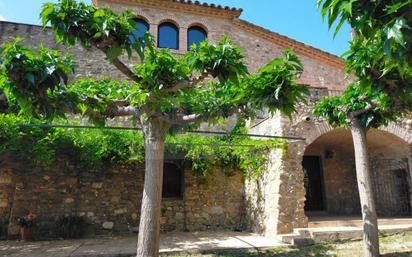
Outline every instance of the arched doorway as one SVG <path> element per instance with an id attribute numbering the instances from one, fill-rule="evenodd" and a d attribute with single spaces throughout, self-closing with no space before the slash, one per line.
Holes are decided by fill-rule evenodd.
<path id="1" fill-rule="evenodd" d="M 355 216 L 360 215 L 360 205 L 356 177 L 353 144 L 350 131 L 343 129 L 336 129 L 322 135 L 306 147 L 302 163 L 305 176 L 305 185 L 306 193 L 305 212 L 309 217 L 323 214 L 341 216 Z M 368 140 L 372 172 L 372 180 L 377 204 L 378 216 L 384 217 L 411 216 L 411 180 L 409 163 L 410 153 L 408 144 L 397 136 L 380 130 L 373 129 L 368 132 Z"/>

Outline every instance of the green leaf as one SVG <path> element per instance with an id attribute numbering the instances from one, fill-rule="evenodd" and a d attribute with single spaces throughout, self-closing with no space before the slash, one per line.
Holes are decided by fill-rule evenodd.
<path id="1" fill-rule="evenodd" d="M 31 73 L 27 73 L 26 75 L 25 73 L 25 77 L 34 87 L 35 83 L 35 76 Z"/>
<path id="2" fill-rule="evenodd" d="M 93 18 L 98 18 L 106 16 L 105 15 L 105 9 L 97 9 L 99 10 L 95 11 L 93 16 L 95 17 Z"/>
<path id="3" fill-rule="evenodd" d="M 54 11 L 54 5 L 51 3 L 45 3 L 42 8 L 42 11 L 40 16 L 42 19 L 42 23 L 43 27 L 46 27 L 48 22 L 49 17 Z"/>
<path id="4" fill-rule="evenodd" d="M 402 22 L 399 21 L 401 20 L 397 20 L 393 25 L 387 29 L 387 35 L 388 39 L 395 39 L 396 42 L 402 45 L 404 44 L 404 39 L 403 35 L 401 31 L 401 28 L 403 28 Z"/>
<path id="5" fill-rule="evenodd" d="M 334 33 L 333 36 L 335 38 L 344 24 L 345 24 L 346 20 L 346 19 L 342 17 L 336 28 Z"/>
<path id="6" fill-rule="evenodd" d="M 353 2 L 357 1 L 355 0 L 349 0 L 351 1 L 344 2 L 341 8 L 342 11 L 346 14 L 345 17 L 350 16 L 351 18 L 352 14 L 352 10 Z M 342 19 L 344 19 L 343 17 Z"/>
<path id="7" fill-rule="evenodd" d="M 110 46 L 107 51 L 106 55 L 108 60 L 111 61 L 112 61 L 118 57 L 122 54 L 122 48 L 120 46 L 114 45 L 112 46 Z"/>
<path id="8" fill-rule="evenodd" d="M 397 11 L 405 6 L 412 4 L 412 1 L 405 1 L 401 2 L 395 3 L 391 5 L 386 6 L 388 14 L 392 14 L 397 12 L 399 12 Z"/>

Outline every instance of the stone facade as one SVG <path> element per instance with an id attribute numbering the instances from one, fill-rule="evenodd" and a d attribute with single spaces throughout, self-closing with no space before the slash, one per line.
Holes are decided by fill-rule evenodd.
<path id="1" fill-rule="evenodd" d="M 187 47 L 187 29 L 195 25 L 204 28 L 211 43 L 217 42 L 224 34 L 235 41 L 244 51 L 249 69 L 253 72 L 273 58 L 279 57 L 284 49 L 293 48 L 303 63 L 304 71 L 298 82 L 308 85 L 313 90 L 307 105 L 300 104 L 298 112 L 290 119 L 278 114 L 272 116 L 264 115 L 256 122 L 251 122 L 251 133 L 302 137 L 306 140 L 290 141 L 286 151 L 272 150 L 267 170 L 258 180 L 245 181 L 239 173 L 233 177 L 226 177 L 217 171 L 207 179 L 206 185 L 198 184 L 189 170 L 185 170 L 184 199 L 163 201 L 162 222 L 164 230 L 249 229 L 269 236 L 292 232 L 294 228 L 307 227 L 308 219 L 305 209 L 305 179 L 302 162 L 304 156 L 313 155 L 320 156 L 324 174 L 324 199 L 326 206 L 325 212 L 338 215 L 352 215 L 358 213 L 359 207 L 354 169 L 353 152 L 350 137 L 346 131 L 335 131 L 322 120 L 314 119 L 311 111 L 313 104 L 323 96 L 339 94 L 348 83 L 343 67 L 343 60 L 330 54 L 252 24 L 239 18 L 241 10 L 172 0 L 94 0 L 96 6 L 107 6 L 118 12 L 129 9 L 150 25 L 150 31 L 157 40 L 158 25 L 166 21 L 175 24 L 179 30 L 179 49 L 171 51 L 177 55 L 185 54 Z M 137 225 L 143 176 L 141 167 L 121 167 L 101 173 L 85 172 L 78 173 L 75 167 L 54 166 L 49 169 L 28 168 L 12 162 L 9 166 L 1 164 L 0 171 L 0 213 L 10 221 L 32 208 L 45 217 L 74 213 L 85 216 L 93 225 L 93 233 L 101 233 L 104 222 L 115 231 L 127 231 Z M 100 52 L 96 50 L 87 51 L 78 46 L 68 49 L 55 44 L 51 31 L 37 26 L 4 22 L 0 22 L 0 44 L 16 36 L 26 37 L 25 44 L 35 47 L 42 43 L 49 47 L 71 52 L 77 62 L 76 77 L 88 76 L 97 77 L 106 76 L 116 79 L 126 78 L 111 67 Z M 406 160 L 412 168 L 412 119 L 407 118 L 371 133 L 374 142 L 371 146 L 373 159 L 380 160 L 385 158 Z M 325 150 L 333 150 L 333 159 L 325 158 Z M 385 144 L 379 143 L 381 137 L 385 138 Z"/>
<path id="2" fill-rule="evenodd" d="M 321 97 L 340 93 L 334 89 L 322 88 L 311 88 L 311 95 L 307 100 L 307 105 L 301 104 L 298 112 L 290 119 L 277 114 L 273 117 L 266 117 L 264 121 L 251 129 L 253 133 L 272 135 L 285 135 L 305 138 L 305 141 L 291 141 L 285 155 L 276 158 L 283 160 L 284 166 L 274 172 L 279 173 L 271 185 L 272 196 L 277 202 L 271 203 L 276 205 L 276 209 L 285 214 L 280 216 L 269 210 L 264 213 L 271 221 L 276 220 L 277 228 L 269 230 L 265 227 L 265 233 L 269 235 L 292 232 L 293 228 L 306 227 L 308 221 L 307 217 L 309 213 L 304 211 L 305 197 L 304 174 L 302 164 L 303 156 L 319 156 L 321 160 L 321 166 L 324 174 L 323 179 L 323 195 L 325 207 L 322 211 L 323 215 L 359 215 L 360 211 L 359 197 L 357 191 L 356 177 L 352 139 L 349 131 L 341 129 L 334 129 L 320 119 L 315 119 L 311 112 L 313 106 Z M 403 202 L 397 202 L 390 196 L 396 196 L 396 186 L 386 184 L 384 172 L 396 170 L 397 167 L 388 167 L 388 171 L 383 171 L 380 165 L 372 165 L 375 184 L 383 184 L 385 188 L 374 195 L 380 200 L 383 194 L 387 199 L 379 203 L 378 209 L 383 216 L 399 216 L 391 212 L 384 212 L 393 205 L 403 205 L 410 215 L 412 192 L 410 172 L 412 136 L 411 117 L 406 117 L 398 122 L 390 124 L 386 127 L 369 131 L 368 136 L 371 164 L 387 161 L 397 164 L 398 168 L 404 169 L 410 174 L 404 179 L 407 187 L 404 197 Z M 327 151 L 332 151 L 332 158 L 325 156 Z"/>
<path id="3" fill-rule="evenodd" d="M 61 162 L 57 161 L 49 167 L 33 167 L 29 165 L 18 165 L 10 158 L 2 162 L 0 170 L 0 216 L 8 218 L 10 235 L 18 234 L 17 218 L 25 216 L 30 211 L 38 215 L 38 238 L 53 237 L 53 225 L 56 218 L 67 215 L 74 215 L 84 217 L 89 225 L 86 232 L 90 235 L 121 233 L 133 232 L 138 225 L 144 177 L 144 168 L 140 166 L 126 166 L 94 171 L 70 165 L 65 165 Z M 232 176 L 228 176 L 217 170 L 206 178 L 205 182 L 201 183 L 193 174 L 189 167 L 184 167 L 184 191 L 182 197 L 178 199 L 167 198 L 163 199 L 161 214 L 162 231 L 191 231 L 221 229 L 242 229 L 245 210 L 244 201 L 243 177 L 240 172 L 235 172 Z"/>

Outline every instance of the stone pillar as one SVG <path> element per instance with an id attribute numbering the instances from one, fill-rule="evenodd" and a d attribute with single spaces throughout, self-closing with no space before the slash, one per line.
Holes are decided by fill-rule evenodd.
<path id="1" fill-rule="evenodd" d="M 247 205 L 246 207 L 249 227 L 252 231 L 269 236 L 276 235 L 277 233 L 277 218 L 279 214 L 278 206 L 279 192 L 279 172 L 282 156 L 282 150 L 278 149 L 275 149 L 271 151 L 269 158 L 268 166 L 265 172 L 257 179 L 253 178 L 245 181 L 245 193 Z"/>
<path id="2" fill-rule="evenodd" d="M 277 234 L 288 233 L 287 230 L 293 230 L 292 224 L 290 223 L 284 226 L 279 224 L 283 218 L 285 210 L 280 210 L 280 203 L 283 198 L 282 194 L 286 193 L 283 186 L 282 179 L 284 179 L 283 173 L 281 171 L 283 168 L 283 156 L 282 150 L 278 150 L 272 151 L 270 155 L 270 159 L 268 167 L 267 182 L 264 189 L 265 195 L 265 212 L 264 223 L 266 228 L 264 232 L 265 236 L 271 237 L 277 235 Z"/>
<path id="3" fill-rule="evenodd" d="M 307 227 L 307 218 L 304 212 L 305 193 L 304 184 L 304 177 L 301 163 L 304 150 L 304 143 L 293 143 L 288 146 L 287 154 L 280 149 L 273 150 L 270 155 L 267 171 L 257 180 L 246 182 L 246 195 L 248 206 L 247 206 L 250 228 L 255 232 L 271 237 L 281 234 L 292 233 L 294 228 L 298 228 Z"/>
<path id="4" fill-rule="evenodd" d="M 305 198 L 304 175 L 302 164 L 303 156 L 306 146 L 304 142 L 296 142 L 289 144 L 286 154 L 283 155 L 282 160 L 282 165 L 279 171 L 280 174 L 279 179 L 279 195 L 278 208 L 280 212 L 278 218 L 277 233 L 280 234 L 288 233 L 292 232 L 294 228 L 300 228 L 307 227 L 308 220 L 304 211 Z"/>
<path id="5" fill-rule="evenodd" d="M 289 141 L 287 150 L 275 149 L 270 153 L 268 166 L 266 172 L 256 181 L 246 181 L 246 195 L 250 228 L 255 232 L 271 237 L 279 234 L 292 233 L 294 228 L 298 228 L 307 227 L 307 218 L 304 212 L 305 193 L 304 184 L 304 175 L 302 165 L 303 156 L 307 143 L 303 141 Z M 299 135 L 302 131 L 290 131 L 292 121 L 288 118 L 278 113 L 256 126 L 252 126 L 250 133 L 265 135 Z M 310 129 L 302 128 L 303 131 L 312 131 Z"/>

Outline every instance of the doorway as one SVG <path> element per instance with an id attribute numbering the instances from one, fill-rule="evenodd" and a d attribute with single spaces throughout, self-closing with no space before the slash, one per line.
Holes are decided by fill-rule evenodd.
<path id="1" fill-rule="evenodd" d="M 324 190 L 323 175 L 321 163 L 321 156 L 304 156 L 302 164 L 304 173 L 304 183 L 306 192 L 305 211 L 325 211 L 324 196 Z"/>

